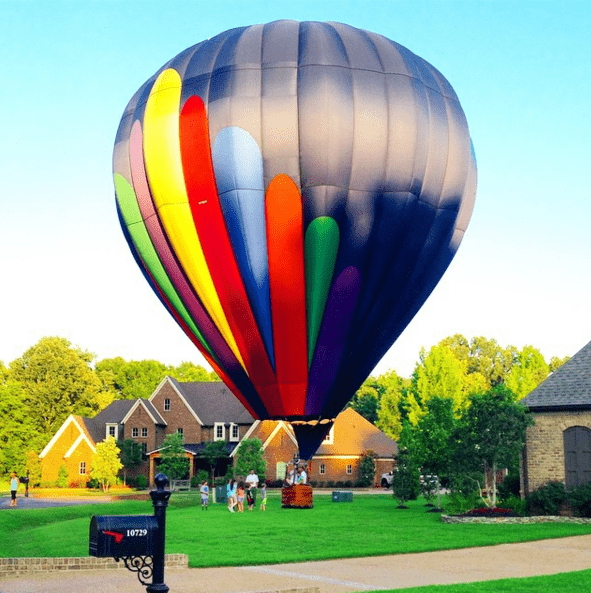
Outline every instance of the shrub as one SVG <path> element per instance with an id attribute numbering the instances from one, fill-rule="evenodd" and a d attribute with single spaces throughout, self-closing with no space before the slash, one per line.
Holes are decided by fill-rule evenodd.
<path id="1" fill-rule="evenodd" d="M 57 486 L 60 488 L 66 488 L 68 485 L 68 480 L 69 472 L 65 464 L 60 467 L 58 471 L 58 475 Z"/>
<path id="2" fill-rule="evenodd" d="M 565 487 L 562 482 L 555 481 L 551 481 L 531 493 L 526 499 L 528 512 L 532 514 L 552 515 L 556 515 L 560 507 L 567 499 Z"/>
<path id="3" fill-rule="evenodd" d="M 309 483 L 313 488 L 317 487 L 318 483 L 318 481 L 314 480 L 310 480 Z"/>
<path id="4" fill-rule="evenodd" d="M 568 501 L 571 506 L 577 515 L 583 517 L 591 517 L 591 483 L 587 483 L 575 487 L 570 490 L 567 495 Z"/>
<path id="5" fill-rule="evenodd" d="M 335 483 L 335 487 L 338 488 L 343 488 L 345 484 L 343 481 L 336 481 Z"/>
<path id="6" fill-rule="evenodd" d="M 148 481 L 145 475 L 138 475 L 135 481 L 135 484 L 136 488 L 142 490 L 147 488 L 147 485 Z"/>
<path id="7" fill-rule="evenodd" d="M 323 481 L 318 481 L 318 486 L 316 487 L 323 489 L 321 488 L 325 488 L 325 482 Z"/>
<path id="8" fill-rule="evenodd" d="M 335 482 L 331 480 L 330 480 L 326 482 L 326 487 L 329 488 L 334 488 L 335 486 Z"/>
<path id="9" fill-rule="evenodd" d="M 503 500 L 503 506 L 508 509 L 511 509 L 515 514 L 519 515 L 523 515 L 526 513 L 526 509 L 527 505 L 525 500 L 518 496 L 511 495 Z"/>
<path id="10" fill-rule="evenodd" d="M 350 480 L 346 480 L 342 483 L 345 488 L 351 488 L 353 486 L 353 482 Z"/>
<path id="11" fill-rule="evenodd" d="M 478 493 L 475 491 L 465 495 L 459 492 L 452 492 L 446 505 L 446 511 L 450 514 L 464 514 L 473 509 L 482 505 L 482 501 Z"/>
<path id="12" fill-rule="evenodd" d="M 498 488 L 498 496 L 502 501 L 506 500 L 513 496 L 518 498 L 520 494 L 520 478 L 519 473 L 509 473 L 499 485 Z"/>

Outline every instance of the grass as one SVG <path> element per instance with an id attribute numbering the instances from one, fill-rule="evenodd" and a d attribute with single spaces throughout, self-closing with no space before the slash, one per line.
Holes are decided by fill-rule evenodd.
<path id="1" fill-rule="evenodd" d="M 526 593 L 562 593 L 566 591 L 574 591 L 579 592 L 588 590 L 591 579 L 591 569 L 586 570 L 545 576 L 539 576 L 523 578 L 514 578 L 453 585 L 437 585 L 408 588 L 404 589 L 404 593 Z M 382 590 L 374 593 L 399 593 L 401 589 L 396 590 Z"/>
<path id="2" fill-rule="evenodd" d="M 438 514 L 426 513 L 422 501 L 410 503 L 410 510 L 397 510 L 390 495 L 355 495 L 354 503 L 333 503 L 330 496 L 315 496 L 314 509 L 281 509 L 279 494 L 270 493 L 267 512 L 229 513 L 225 505 L 211 505 L 208 511 L 202 511 L 196 494 L 173 494 L 167 516 L 167 552 L 188 554 L 190 567 L 235 566 L 253 564 L 264 564 L 430 551 L 490 545 L 587 534 L 591 533 L 591 525 L 553 523 L 512 525 L 463 524 L 453 525 L 441 523 Z M 152 514 L 151 502 L 123 501 L 112 503 L 30 510 L 7 510 L 0 512 L 0 557 L 25 556 L 88 556 L 88 531 L 90 517 L 94 514 Z"/>

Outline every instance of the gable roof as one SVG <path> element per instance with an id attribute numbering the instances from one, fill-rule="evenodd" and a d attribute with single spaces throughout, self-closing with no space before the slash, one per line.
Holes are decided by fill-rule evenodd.
<path id="1" fill-rule="evenodd" d="M 398 444 L 352 408 L 347 408 L 336 417 L 334 424 L 332 444 L 322 443 L 314 455 L 362 455 L 369 450 L 373 451 L 380 457 L 390 457 L 398 451 Z"/>
<path id="2" fill-rule="evenodd" d="M 586 409 L 591 408 L 591 341 L 570 359 L 555 371 L 542 383 L 520 401 L 532 411 L 554 411 L 562 409 Z"/>
<path id="3" fill-rule="evenodd" d="M 43 450 L 39 455 L 40 458 L 44 458 L 45 456 L 59 439 L 65 431 L 68 426 L 72 424 L 77 428 L 79 435 L 75 440 L 76 446 L 81 440 L 85 440 L 94 452 L 96 441 L 93 441 L 84 424 L 85 418 L 71 414 L 64 422 Z"/>
<path id="4" fill-rule="evenodd" d="M 250 424 L 255 421 L 252 416 L 223 382 L 180 382 L 168 376 L 169 380 L 205 426 L 212 426 L 217 422 L 244 424 Z"/>
<path id="5" fill-rule="evenodd" d="M 144 408 L 155 424 L 159 425 L 166 426 L 167 424 L 160 414 L 149 400 L 145 399 L 137 399 L 123 418 L 122 417 L 121 423 L 126 423 L 129 419 L 138 406 L 143 406 Z"/>

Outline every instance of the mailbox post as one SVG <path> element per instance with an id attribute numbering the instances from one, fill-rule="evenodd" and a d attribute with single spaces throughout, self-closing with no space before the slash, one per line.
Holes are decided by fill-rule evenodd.
<path id="1" fill-rule="evenodd" d="M 146 588 L 147 593 L 168 593 L 169 589 L 164 580 L 165 534 L 166 510 L 171 492 L 165 489 L 169 479 L 163 474 L 158 474 L 155 479 L 157 489 L 150 492 L 155 515 L 117 516 L 93 516 L 90 523 L 89 546 L 89 554 L 98 557 L 113 557 L 116 561 L 123 560 L 127 569 L 136 572 L 139 580 Z M 152 583 L 146 582 L 152 576 Z"/>

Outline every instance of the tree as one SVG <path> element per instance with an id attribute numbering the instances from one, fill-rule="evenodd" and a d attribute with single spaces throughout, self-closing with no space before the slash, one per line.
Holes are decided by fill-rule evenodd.
<path id="1" fill-rule="evenodd" d="M 393 370 L 377 378 L 376 384 L 380 393 L 380 406 L 378 410 L 378 418 L 376 426 L 386 434 L 396 441 L 397 441 L 402 430 L 402 424 L 405 411 L 403 406 L 406 401 L 408 389 L 410 385 L 410 380 L 401 378 Z"/>
<path id="2" fill-rule="evenodd" d="M 453 410 L 453 402 L 449 399 L 442 398 L 435 396 L 428 401 L 426 415 L 421 418 L 413 431 L 412 449 L 417 463 L 421 468 L 423 475 L 434 475 L 438 477 L 435 483 L 437 498 L 437 507 L 440 508 L 440 487 L 441 479 L 449 476 L 453 459 L 453 437 L 458 423 Z"/>
<path id="3" fill-rule="evenodd" d="M 399 508 L 407 508 L 404 503 L 409 500 L 414 500 L 418 497 L 420 490 L 420 471 L 408 447 L 399 445 L 399 451 L 396 460 L 396 467 L 393 476 L 392 483 L 393 497 L 399 501 Z M 401 436 L 410 435 L 410 426 L 406 421 Z"/>
<path id="4" fill-rule="evenodd" d="M 513 393 L 516 401 L 520 400 L 532 391 L 543 381 L 549 376 L 550 369 L 539 350 L 531 346 L 525 346 L 517 355 L 510 372 L 506 379 L 505 384 Z"/>
<path id="5" fill-rule="evenodd" d="M 376 380 L 372 377 L 369 377 L 357 391 L 351 400 L 349 406 L 364 417 L 370 422 L 375 425 L 378 420 L 379 400 L 379 394 L 376 388 L 375 383 Z"/>
<path id="6" fill-rule="evenodd" d="M 454 412 L 459 416 L 466 407 L 470 389 L 474 389 L 473 385 L 466 380 L 466 363 L 459 360 L 447 346 L 441 344 L 431 348 L 428 354 L 422 348 L 420 356 L 421 363 L 417 367 L 414 387 L 408 399 L 409 405 L 409 420 L 414 426 L 418 423 L 421 417 L 426 414 L 428 401 L 433 397 L 445 398 L 450 399 L 453 403 Z"/>
<path id="7" fill-rule="evenodd" d="M 516 401 L 513 393 L 504 386 L 500 385 L 486 393 L 472 396 L 469 407 L 458 424 L 457 438 L 460 448 L 458 453 L 464 461 L 467 469 L 478 468 L 484 471 L 486 482 L 489 478 L 491 483 L 484 486 L 491 491 L 491 504 L 495 507 L 497 494 L 496 475 L 497 470 L 510 467 L 522 450 L 525 443 L 526 427 L 533 425 L 533 420 L 524 407 Z"/>
<path id="8" fill-rule="evenodd" d="M 183 444 L 182 436 L 176 433 L 166 435 L 161 451 L 161 462 L 158 468 L 160 472 L 165 473 L 170 480 L 183 479 L 188 475 L 190 462 L 186 455 Z"/>
<path id="9" fill-rule="evenodd" d="M 377 454 L 372 449 L 364 452 L 360 460 L 359 467 L 359 477 L 360 485 L 365 486 L 370 486 L 373 484 L 375 472 L 375 459 L 377 458 Z"/>
<path id="10" fill-rule="evenodd" d="M 104 493 L 108 492 L 110 486 L 116 482 L 118 472 L 122 467 L 119 456 L 120 451 L 113 437 L 109 437 L 96 445 L 96 452 L 93 457 L 90 478 L 100 483 Z"/>
<path id="11" fill-rule="evenodd" d="M 24 401 L 27 405 L 32 423 L 45 442 L 52 436 L 70 414 L 93 416 L 107 403 L 109 398 L 102 391 L 100 382 L 90 365 L 94 358 L 92 354 L 72 346 L 67 339 L 56 337 L 45 337 L 10 364 L 10 376 L 20 384 Z"/>
<path id="12" fill-rule="evenodd" d="M 266 469 L 266 462 L 264 458 L 264 452 L 261 440 L 256 438 L 243 439 L 236 451 L 234 466 L 235 474 L 241 476 L 247 476 L 251 468 L 254 469 L 261 482 L 265 475 Z"/>
<path id="13" fill-rule="evenodd" d="M 131 439 L 125 439 L 127 440 L 118 441 L 117 444 L 120 450 L 120 459 L 123 467 L 124 475 L 124 484 L 127 484 L 127 470 L 135 468 L 143 462 L 143 449 L 142 444 Z"/>
<path id="14" fill-rule="evenodd" d="M 22 388 L 20 384 L 12 379 L 6 369 L 3 366 L 0 370 L 0 475 L 15 471 L 19 472 L 25 463 L 27 449 L 36 448 L 40 450 L 46 439 L 45 435 L 40 436 L 32 422 L 29 408 L 25 402 Z"/>
<path id="15" fill-rule="evenodd" d="M 29 450 L 26 454 L 26 459 L 25 470 L 29 472 L 29 483 L 30 487 L 34 487 L 40 485 L 42 475 L 41 468 L 41 463 L 38 454 L 34 451 Z"/>
<path id="16" fill-rule="evenodd" d="M 104 386 L 117 394 L 117 399 L 132 399 L 141 398 L 146 399 L 150 397 L 158 385 L 167 374 L 167 366 L 155 360 L 131 361 L 127 362 L 120 357 L 110 359 L 104 359 L 96 364 L 96 371 Z"/>
<path id="17" fill-rule="evenodd" d="M 204 447 L 199 454 L 199 457 L 203 459 L 207 464 L 209 466 L 211 479 L 211 483 L 214 484 L 215 476 L 215 471 L 221 460 L 228 460 L 229 456 L 226 441 L 214 441 L 206 443 Z"/>
<path id="18" fill-rule="evenodd" d="M 188 362 L 183 362 L 176 367 L 169 367 L 168 375 L 182 382 L 204 382 L 221 381 L 215 371 L 207 371 L 204 367 Z"/>

